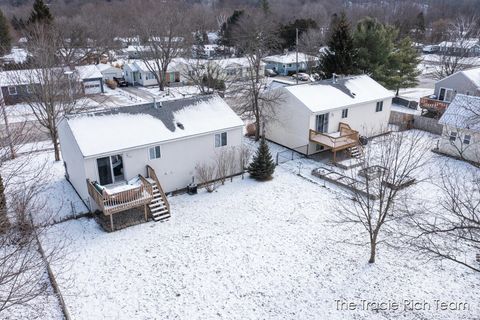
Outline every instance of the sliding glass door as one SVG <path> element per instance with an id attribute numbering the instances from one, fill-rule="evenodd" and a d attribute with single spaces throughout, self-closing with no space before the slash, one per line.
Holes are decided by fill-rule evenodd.
<path id="1" fill-rule="evenodd" d="M 119 182 L 124 180 L 123 167 L 123 160 L 121 155 L 113 155 L 115 156 L 110 156 L 97 159 L 97 166 L 98 170 L 99 182 L 102 185 L 106 185 Z"/>
<path id="2" fill-rule="evenodd" d="M 314 129 L 318 132 L 324 133 L 328 132 L 328 118 L 329 114 L 327 113 L 325 114 L 321 114 L 316 116 L 316 129 Z"/>

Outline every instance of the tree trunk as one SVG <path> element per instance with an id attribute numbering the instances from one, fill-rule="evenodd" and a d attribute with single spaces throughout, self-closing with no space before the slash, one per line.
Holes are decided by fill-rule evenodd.
<path id="1" fill-rule="evenodd" d="M 255 124 L 256 128 L 255 133 L 255 141 L 259 141 L 260 139 L 260 118 L 257 114 L 256 112 L 255 114 Z"/>
<path id="2" fill-rule="evenodd" d="M 8 120 L 8 116 L 7 116 L 4 102 L 3 101 L 1 102 L 2 114 L 4 118 L 5 128 L 7 137 L 7 141 L 10 151 L 10 159 L 14 159 L 16 158 L 16 154 L 15 149 L 13 144 L 12 135 L 9 124 Z"/>
<path id="3" fill-rule="evenodd" d="M 397 88 L 396 93 L 396 95 L 394 96 L 398 97 L 399 93 L 399 88 Z"/>
<path id="4" fill-rule="evenodd" d="M 370 241 L 370 257 L 368 263 L 375 263 L 376 253 L 376 244 L 377 246 L 376 240 L 376 236 L 374 236 Z"/>
<path id="5" fill-rule="evenodd" d="M 51 130 L 50 132 L 51 140 L 53 144 L 55 157 L 55 161 L 60 161 L 60 149 L 58 139 L 58 135 L 56 131 L 55 130 Z"/>

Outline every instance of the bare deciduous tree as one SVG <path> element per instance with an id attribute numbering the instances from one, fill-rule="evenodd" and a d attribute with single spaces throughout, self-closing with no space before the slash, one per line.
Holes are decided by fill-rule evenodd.
<path id="1" fill-rule="evenodd" d="M 163 91 L 168 81 L 167 76 L 168 69 L 174 58 L 179 56 L 189 47 L 191 35 L 189 33 L 185 23 L 185 9 L 182 3 L 175 1 L 165 1 L 161 3 L 154 1 L 149 1 L 146 5 L 141 7 L 141 11 L 137 15 L 139 18 L 135 25 L 135 31 L 139 35 L 143 45 L 138 47 L 137 51 L 140 57 L 157 81 L 161 92 Z"/>
<path id="2" fill-rule="evenodd" d="M 220 60 L 189 59 L 186 64 L 186 67 L 183 75 L 186 80 L 198 88 L 199 92 L 203 95 L 212 94 L 216 92 L 223 92 L 235 81 L 235 77 L 227 74 L 223 68 Z"/>
<path id="3" fill-rule="evenodd" d="M 414 216 L 413 223 L 420 230 L 420 234 L 412 238 L 412 245 L 415 250 L 429 257 L 440 260 L 449 260 L 460 264 L 476 272 L 480 272 L 480 261 L 475 261 L 480 253 L 480 178 L 478 168 L 471 168 L 464 174 L 460 174 L 458 169 L 447 166 L 442 170 L 442 176 L 440 185 L 439 204 Z"/>
<path id="4" fill-rule="evenodd" d="M 364 174 L 364 181 L 360 181 L 358 176 L 352 174 L 352 179 L 358 181 L 353 185 L 352 195 L 350 199 L 339 198 L 338 203 L 338 223 L 353 223 L 362 226 L 368 234 L 368 240 L 370 251 L 369 263 L 375 263 L 378 243 L 387 241 L 395 231 L 397 224 L 410 215 L 406 209 L 411 194 L 408 189 L 403 188 L 420 182 L 418 174 L 426 162 L 425 154 L 430 151 L 428 146 L 423 138 L 423 134 L 419 131 L 413 131 L 408 133 L 395 133 L 382 137 L 366 150 L 363 160 L 362 170 Z"/>
<path id="5" fill-rule="evenodd" d="M 436 79 L 440 80 L 457 72 L 468 68 L 474 65 L 474 56 L 473 58 L 471 48 L 474 43 L 478 42 L 479 33 L 478 30 L 478 21 L 476 17 L 467 17 L 463 16 L 457 18 L 454 22 L 450 23 L 448 30 L 448 41 L 443 42 L 443 44 L 440 49 L 438 65 L 433 74 Z"/>
<path id="6" fill-rule="evenodd" d="M 226 147 L 216 151 L 215 158 L 216 168 L 217 174 L 216 178 L 223 184 L 225 183 L 227 177 L 232 175 L 236 173 L 237 166 L 237 162 L 236 160 L 237 156 L 237 152 L 235 148 L 226 148 Z"/>
<path id="7" fill-rule="evenodd" d="M 63 246 L 63 240 L 56 243 L 52 242 L 50 250 L 40 252 L 40 244 L 39 239 L 49 230 L 50 220 L 45 198 L 39 197 L 47 188 L 45 181 L 47 172 L 45 163 L 39 164 L 37 159 L 32 158 L 27 155 L 24 155 L 13 163 L 2 163 L 2 173 L 6 175 L 4 180 L 7 197 L 8 221 L 2 220 L 0 228 L 5 230 L 0 236 L 0 318 L 4 314 L 8 315 L 8 309 L 22 307 L 31 309 L 34 313 L 38 307 L 38 298 L 53 294 L 45 277 L 47 264 L 60 259 Z M 24 176 L 26 168 L 30 168 L 30 173 Z M 35 164 L 35 171 L 31 165 Z M 34 222 L 33 215 L 37 215 Z"/>
<path id="8" fill-rule="evenodd" d="M 200 184 L 204 186 L 209 193 L 213 192 L 216 188 L 217 186 L 215 181 L 216 175 L 216 167 L 215 163 L 202 163 L 196 165 L 196 175 L 198 179 Z"/>
<path id="9" fill-rule="evenodd" d="M 233 33 L 235 41 L 235 45 L 239 51 L 245 55 L 249 65 L 246 81 L 237 87 L 235 87 L 237 102 L 237 111 L 242 114 L 253 117 L 256 125 L 256 140 L 258 141 L 260 137 L 260 130 L 263 124 L 271 114 L 272 106 L 279 98 L 277 95 L 279 91 L 265 91 L 266 83 L 264 76 L 263 64 L 262 59 L 270 54 L 272 50 L 278 47 L 279 39 L 277 34 L 276 25 L 265 12 L 251 12 L 243 15 L 234 28 Z"/>
<path id="10" fill-rule="evenodd" d="M 28 65 L 29 69 L 13 70 L 11 80 L 15 86 L 22 89 L 22 98 L 29 107 L 39 124 L 46 130 L 50 137 L 55 151 L 55 159 L 60 161 L 60 154 L 58 138 L 58 126 L 60 121 L 67 115 L 84 110 L 86 106 L 86 100 L 81 98 L 84 96 L 82 84 L 78 78 L 77 74 L 69 68 L 61 66 L 55 56 L 58 48 L 58 38 L 55 32 L 51 32 L 49 26 L 37 25 L 30 31 L 29 46 L 34 53 L 34 58 Z"/>

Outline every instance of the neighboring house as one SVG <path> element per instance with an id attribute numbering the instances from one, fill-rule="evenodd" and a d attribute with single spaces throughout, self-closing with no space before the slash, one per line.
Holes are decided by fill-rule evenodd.
<path id="1" fill-rule="evenodd" d="M 242 145 L 243 129 L 243 122 L 221 97 L 213 95 L 124 107 L 93 114 L 76 115 L 63 120 L 59 126 L 59 138 L 67 177 L 82 199 L 89 204 L 91 211 L 101 210 L 108 215 L 138 206 L 148 205 L 155 219 L 155 212 L 151 202 L 155 195 L 151 193 L 152 188 L 169 193 L 185 189 L 195 179 L 197 166 L 204 164 L 214 165 L 216 156 L 221 152 L 229 150 L 237 150 Z M 234 174 L 241 172 L 240 157 Z M 168 203 L 165 197 L 162 202 Z"/>
<path id="2" fill-rule="evenodd" d="M 249 60 L 245 57 L 240 58 L 229 58 L 214 60 L 210 60 L 217 64 L 220 68 L 223 73 L 224 73 L 221 78 L 225 79 L 238 80 L 244 80 L 248 78 L 250 74 L 251 69 Z M 260 68 L 260 74 L 263 78 L 264 74 L 265 64 L 261 61 Z"/>
<path id="3" fill-rule="evenodd" d="M 97 68 L 101 73 L 103 77 L 104 81 L 109 80 L 113 80 L 113 78 L 119 78 L 123 77 L 123 70 L 119 68 L 113 66 L 109 64 L 108 64 L 101 63 L 96 65 Z"/>
<path id="4" fill-rule="evenodd" d="M 480 96 L 480 67 L 470 69 L 457 72 L 435 83 L 434 94 L 420 99 L 420 107 L 425 110 L 441 114 L 445 111 L 449 104 L 454 98 L 456 94 L 463 94 L 467 95 Z"/>
<path id="5" fill-rule="evenodd" d="M 353 154 L 353 148 L 359 144 L 359 135 L 368 137 L 384 133 L 387 129 L 393 95 L 394 94 L 366 75 L 348 77 L 340 79 L 335 78 L 306 84 L 294 85 L 287 85 L 276 89 L 280 94 L 280 101 L 273 109 L 275 120 L 270 121 L 267 125 L 265 134 L 267 138 L 279 144 L 298 151 L 304 154 L 311 154 L 326 150 L 333 151 L 335 161 L 336 152 L 346 150 Z"/>
<path id="6" fill-rule="evenodd" d="M 443 125 L 443 132 L 438 145 L 438 151 L 449 155 L 478 163 L 480 163 L 480 97 L 457 94 L 438 122 Z"/>
<path id="7" fill-rule="evenodd" d="M 12 47 L 11 52 L 7 54 L 0 58 L 0 61 L 4 64 L 17 64 L 26 62 L 28 55 L 28 53 L 26 49 L 17 47 Z"/>
<path id="8" fill-rule="evenodd" d="M 144 61 L 140 60 L 136 60 L 131 63 L 125 64 L 123 68 L 125 80 L 131 85 L 152 86 L 158 84 L 154 73 L 150 69 Z M 176 58 L 178 59 L 173 59 L 171 63 L 169 64 L 166 76 L 167 83 L 178 83 L 186 81 L 183 76 L 185 74 L 187 66 L 185 60 L 181 58 Z M 155 70 L 158 73 L 155 62 L 151 60 L 150 64 Z"/>
<path id="9" fill-rule="evenodd" d="M 1 96 L 6 106 L 7 105 L 12 105 L 28 101 L 28 97 L 31 92 L 32 85 L 38 85 L 41 81 L 34 81 L 35 77 L 33 71 L 35 70 L 16 70 L 14 71 L 4 71 L 0 72 L 0 86 Z"/>
<path id="10" fill-rule="evenodd" d="M 267 57 L 262 60 L 266 63 L 266 68 L 271 69 L 278 73 L 278 74 L 286 76 L 291 75 L 297 72 L 297 57 L 295 52 L 288 52 L 282 55 L 276 55 Z M 302 53 L 298 53 L 298 72 L 304 72 L 311 69 L 313 67 L 318 66 L 319 60 L 318 58 L 313 56 Z"/>
<path id="11" fill-rule="evenodd" d="M 480 45 L 478 39 L 473 38 L 471 39 L 467 39 L 459 41 L 452 42 L 448 41 L 444 41 L 437 45 L 438 47 L 438 52 L 442 54 L 455 56 L 459 56 L 472 57 L 480 56 Z"/>
<path id="12" fill-rule="evenodd" d="M 86 95 L 104 93 L 104 83 L 103 76 L 99 69 L 98 69 L 96 65 L 85 65 L 83 66 L 79 66 L 75 67 L 78 77 L 82 82 L 84 92 Z"/>

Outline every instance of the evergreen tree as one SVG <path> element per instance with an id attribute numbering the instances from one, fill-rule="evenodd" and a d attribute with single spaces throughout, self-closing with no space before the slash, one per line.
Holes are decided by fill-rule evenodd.
<path id="1" fill-rule="evenodd" d="M 7 210 L 5 193 L 3 181 L 3 180 L 0 174 L 0 234 L 5 232 L 9 227 L 10 226 L 7 214 Z"/>
<path id="2" fill-rule="evenodd" d="M 384 79 L 379 79 L 386 87 L 396 91 L 397 97 L 400 89 L 414 87 L 419 83 L 417 78 L 420 73 L 417 67 L 420 62 L 420 59 L 418 54 L 409 38 L 404 38 L 399 44 L 394 52 L 390 55 L 389 63 L 386 67 L 384 74 L 387 75 Z"/>
<path id="3" fill-rule="evenodd" d="M 244 14 L 244 10 L 235 10 L 234 12 L 227 20 L 222 26 L 220 32 L 220 38 L 219 43 L 222 45 L 229 46 L 233 46 L 234 40 L 233 38 L 232 40 L 232 31 L 239 20 Z"/>
<path id="4" fill-rule="evenodd" d="M 299 38 L 302 33 L 307 31 L 310 29 L 317 29 L 318 26 L 315 20 L 309 19 L 298 19 L 288 24 L 281 26 L 279 34 L 282 41 L 283 48 L 291 48 L 295 46 L 296 42 L 296 29 L 299 28 Z"/>
<path id="5" fill-rule="evenodd" d="M 262 9 L 264 13 L 269 13 L 270 11 L 270 5 L 268 0 L 260 0 L 259 4 Z"/>
<path id="6" fill-rule="evenodd" d="M 0 9 L 0 55 L 3 55 L 10 52 L 11 50 L 11 42 L 12 40 L 10 35 L 8 23 L 2 11 Z"/>
<path id="7" fill-rule="evenodd" d="M 247 170 L 252 178 L 259 180 L 267 180 L 271 178 L 274 172 L 275 168 L 275 164 L 270 153 L 268 145 L 263 136 L 262 138 L 259 147 L 254 157 L 252 162 L 249 166 Z"/>
<path id="8" fill-rule="evenodd" d="M 425 17 L 423 12 L 421 12 L 417 15 L 415 23 L 415 41 L 419 42 L 423 42 L 423 41 L 425 37 L 426 28 Z"/>
<path id="9" fill-rule="evenodd" d="M 356 50 L 356 60 L 357 66 L 360 72 L 371 75 L 375 79 L 383 77 L 382 73 L 394 48 L 394 41 L 396 37 L 396 31 L 393 27 L 385 26 L 377 20 L 369 17 L 367 17 L 358 23 L 353 35 L 354 43 Z"/>
<path id="10" fill-rule="evenodd" d="M 43 24 L 51 24 L 53 21 L 53 17 L 48 7 L 43 1 L 44 0 L 35 0 L 34 4 L 33 5 L 33 9 L 30 15 L 28 22 L 28 24 L 40 23 Z"/>
<path id="11" fill-rule="evenodd" d="M 321 68 L 326 78 L 331 78 L 333 73 L 346 75 L 355 73 L 356 71 L 355 63 L 356 55 L 350 28 L 350 26 L 344 13 L 342 13 L 339 18 L 335 13 L 332 19 L 329 38 L 327 42 L 328 48 L 322 57 L 321 62 Z"/>

